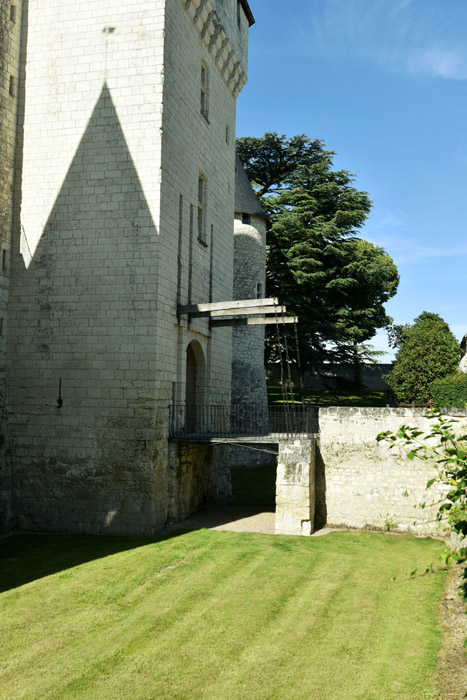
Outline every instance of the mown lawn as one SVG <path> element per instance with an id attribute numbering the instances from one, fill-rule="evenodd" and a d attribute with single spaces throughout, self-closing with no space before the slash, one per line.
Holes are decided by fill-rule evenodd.
<path id="1" fill-rule="evenodd" d="M 378 533 L 338 532 L 319 538 L 284 537 L 200 530 L 180 533 L 159 540 L 65 536 L 20 536 L 0 541 L 0 697 L 10 700 L 68 698 L 118 700 L 414 700 L 434 693 L 433 676 L 440 636 L 436 621 L 445 574 L 441 573 L 409 580 L 411 570 L 436 563 L 443 545 L 439 542 Z"/>
<path id="2" fill-rule="evenodd" d="M 289 392 L 289 397 L 295 401 L 322 406 L 343 406 L 384 407 L 388 402 L 388 398 L 386 392 L 382 391 L 367 391 L 363 390 L 359 393 L 352 391 L 341 391 L 337 393 L 323 388 L 319 389 L 305 388 L 302 391 L 296 388 L 291 392 Z M 268 386 L 268 400 L 269 404 L 279 404 L 283 402 L 283 395 L 281 386 Z"/>

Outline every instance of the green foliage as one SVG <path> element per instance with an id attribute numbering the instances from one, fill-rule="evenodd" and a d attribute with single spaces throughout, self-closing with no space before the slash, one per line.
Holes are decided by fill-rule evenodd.
<path id="1" fill-rule="evenodd" d="M 457 373 L 442 379 L 435 380 L 430 386 L 431 394 L 435 408 L 467 408 L 467 374 L 458 371 Z"/>
<path id="2" fill-rule="evenodd" d="M 460 354 L 458 342 L 443 319 L 436 314 L 427 312 L 423 312 L 410 327 L 404 326 L 403 340 L 398 351 L 393 369 L 385 378 L 399 403 L 427 403 L 431 397 L 430 385 L 434 380 L 443 378 L 455 372 L 457 368 Z"/>
<path id="3" fill-rule="evenodd" d="M 388 335 L 388 343 L 391 348 L 398 349 L 402 346 L 406 338 L 408 331 L 412 328 L 412 324 L 405 323 L 407 324 L 395 324 L 389 327 L 387 331 Z"/>
<path id="4" fill-rule="evenodd" d="M 332 171 L 333 152 L 324 149 L 323 142 L 300 135 L 288 139 L 275 133 L 267 133 L 261 138 L 242 138 L 237 140 L 237 150 L 252 184 L 271 222 L 268 236 L 267 295 L 278 297 L 300 320 L 298 331 L 301 357 L 305 364 L 319 369 L 325 361 L 343 362 L 354 366 L 357 378 L 359 366 L 368 361 L 363 344 L 373 337 L 375 329 L 388 326 L 391 322 L 382 305 L 396 293 L 399 277 L 394 263 L 384 250 L 356 237 L 357 232 L 364 224 L 371 208 L 371 202 L 366 192 L 359 191 L 353 186 L 354 178 L 348 171 Z M 274 331 L 270 330 L 267 337 L 268 361 L 277 359 L 278 346 Z"/>
<path id="5" fill-rule="evenodd" d="M 397 447 L 403 449 L 410 460 L 419 459 L 432 462 L 436 475 L 427 482 L 427 489 L 436 483 L 445 488 L 445 494 L 438 511 L 438 521 L 447 521 L 453 533 L 459 538 L 460 546 L 449 555 L 456 561 L 464 565 L 463 583 L 461 587 L 463 596 L 467 602 L 467 546 L 467 435 L 457 435 L 455 429 L 456 419 L 444 416 L 441 412 L 434 410 L 427 413 L 433 420 L 429 432 L 425 434 L 417 428 L 403 425 L 395 432 L 387 431 L 380 433 L 377 437 L 377 441 L 388 441 L 391 448 Z"/>
<path id="6" fill-rule="evenodd" d="M 307 388 L 299 389 L 296 387 L 290 390 L 288 395 L 293 402 L 324 406 L 351 406 L 372 407 L 379 406 L 384 407 L 387 403 L 387 397 L 386 392 L 381 391 L 367 390 L 359 388 L 358 393 L 350 381 L 346 387 L 344 382 L 339 382 L 335 389 L 323 388 Z M 269 385 L 268 388 L 268 402 L 273 405 L 282 404 L 284 400 L 282 387 Z"/>

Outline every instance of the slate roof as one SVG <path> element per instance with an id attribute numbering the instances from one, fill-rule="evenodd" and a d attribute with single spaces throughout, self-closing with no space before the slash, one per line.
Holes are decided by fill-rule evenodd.
<path id="1" fill-rule="evenodd" d="M 244 11 L 247 17 L 249 24 L 249 26 L 252 26 L 255 22 L 252 12 L 247 1 L 248 0 L 240 0 Z"/>
<path id="2" fill-rule="evenodd" d="M 259 203 L 238 155 L 236 153 L 235 174 L 235 212 L 253 215 L 267 220 L 267 216 L 261 207 Z"/>

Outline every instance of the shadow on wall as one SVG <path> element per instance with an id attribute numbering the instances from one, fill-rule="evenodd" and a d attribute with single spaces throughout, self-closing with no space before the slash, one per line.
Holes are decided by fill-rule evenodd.
<path id="1" fill-rule="evenodd" d="M 154 512 L 153 483 L 158 476 L 152 466 L 155 387 L 157 272 L 159 238 L 108 87 L 104 85 L 28 268 L 21 259 L 17 232 L 14 251 L 15 267 L 11 291 L 10 340 L 10 389 L 13 428 L 15 433 L 17 485 L 27 518 L 18 527 L 33 526 L 73 530 L 78 523 L 81 531 L 127 531 L 130 524 L 142 532 L 146 522 L 165 521 L 165 514 Z M 35 195 L 31 190 L 24 192 L 26 209 Z M 115 510 L 114 518 L 106 530 L 105 517 Z"/>
<path id="2" fill-rule="evenodd" d="M 314 523 L 314 532 L 326 526 L 327 520 L 326 489 L 326 475 L 325 466 L 318 442 L 315 454 L 315 500 Z"/>

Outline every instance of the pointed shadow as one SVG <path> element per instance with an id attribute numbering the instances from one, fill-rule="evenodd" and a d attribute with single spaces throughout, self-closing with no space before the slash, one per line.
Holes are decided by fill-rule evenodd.
<path id="1" fill-rule="evenodd" d="M 166 522 L 160 505 L 154 506 L 153 427 L 156 368 L 156 315 L 159 238 L 109 90 L 104 84 L 28 268 L 21 260 L 17 232 L 14 249 L 15 265 L 11 288 L 10 341 L 10 391 L 12 423 L 15 440 L 15 480 L 17 492 L 17 528 L 59 532 L 153 534 Z M 22 205 L 27 207 L 32 197 L 30 186 Z"/>

